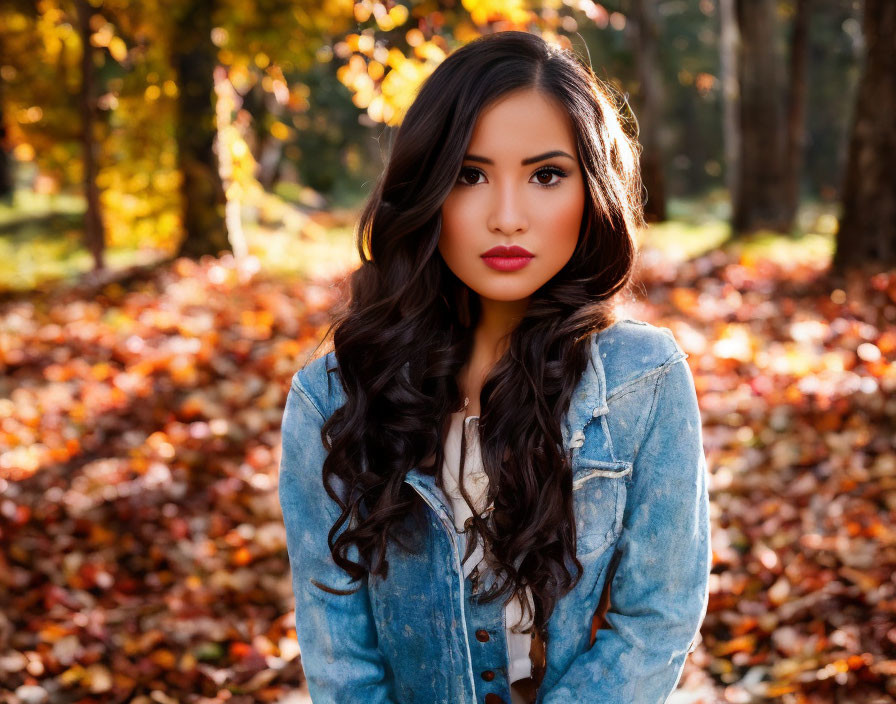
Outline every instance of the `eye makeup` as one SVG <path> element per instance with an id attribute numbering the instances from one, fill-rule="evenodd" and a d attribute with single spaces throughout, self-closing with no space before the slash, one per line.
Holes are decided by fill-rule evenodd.
<path id="1" fill-rule="evenodd" d="M 541 167 L 534 172 L 533 176 L 543 173 L 548 173 L 560 177 L 555 183 L 538 183 L 541 187 L 550 188 L 560 185 L 563 179 L 569 176 L 568 172 L 556 166 L 550 165 Z M 460 169 L 460 174 L 456 183 L 460 185 L 471 187 L 471 186 L 482 185 L 479 183 L 468 183 L 463 180 L 466 173 L 473 174 L 480 174 L 484 176 L 484 173 L 476 167 L 465 166 Z"/>

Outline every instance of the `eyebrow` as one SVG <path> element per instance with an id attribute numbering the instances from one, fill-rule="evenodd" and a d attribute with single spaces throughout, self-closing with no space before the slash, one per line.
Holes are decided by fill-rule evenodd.
<path id="1" fill-rule="evenodd" d="M 567 153 L 561 150 L 554 150 L 535 156 L 526 158 L 521 161 L 521 165 L 527 165 L 555 157 L 560 156 L 564 156 L 574 160 L 574 157 Z M 463 160 L 475 161 L 493 165 L 494 161 L 486 157 L 470 154 L 466 154 Z"/>

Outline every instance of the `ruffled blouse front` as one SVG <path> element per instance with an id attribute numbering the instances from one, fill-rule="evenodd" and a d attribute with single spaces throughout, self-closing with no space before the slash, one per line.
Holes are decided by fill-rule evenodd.
<path id="1" fill-rule="evenodd" d="M 458 480 L 460 465 L 462 430 L 465 435 L 464 485 L 480 517 L 490 506 L 485 506 L 489 481 L 482 465 L 479 443 L 478 416 L 465 417 L 465 410 L 452 414 L 444 448 L 445 459 L 442 469 L 442 482 L 446 493 L 452 505 L 455 526 L 458 531 L 464 531 L 467 519 L 471 517 L 472 512 L 460 492 Z M 508 681 L 512 683 L 519 679 L 530 677 L 532 673 L 530 650 L 533 636 L 529 633 L 516 633 L 511 629 L 518 623 L 521 629 L 532 623 L 522 624 L 522 611 L 518 598 L 513 598 L 505 607 L 506 638 L 508 650 Z M 474 550 L 463 564 L 463 572 L 465 579 L 477 567 L 481 570 L 490 569 L 480 539 Z M 532 609 L 531 592 L 527 589 L 526 593 Z"/>

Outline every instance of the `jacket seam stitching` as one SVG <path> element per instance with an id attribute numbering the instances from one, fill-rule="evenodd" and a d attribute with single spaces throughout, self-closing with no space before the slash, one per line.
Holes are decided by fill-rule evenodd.
<path id="1" fill-rule="evenodd" d="M 322 420 L 326 421 L 326 417 L 305 389 L 300 380 L 294 379 L 291 384 L 292 388 L 302 395 L 306 400 L 318 413 L 321 417 Z"/>
<path id="2" fill-rule="evenodd" d="M 601 427 L 607 442 L 611 457 L 613 461 L 619 461 L 616 456 L 616 452 L 612 437 L 607 416 L 607 414 L 605 414 L 601 416 L 600 415 Z"/>
<path id="3" fill-rule="evenodd" d="M 672 364 L 664 364 L 662 368 L 665 372 L 661 375 L 656 375 L 656 381 L 653 394 L 651 406 L 646 423 L 644 432 L 639 440 L 637 448 L 636 448 L 632 459 L 633 465 L 636 460 L 645 438 L 652 428 L 655 421 L 655 417 L 656 409 L 658 405 L 657 401 L 661 392 L 660 389 L 661 383 Z"/>
<path id="4" fill-rule="evenodd" d="M 628 381 L 617 387 L 605 398 L 607 402 L 624 393 L 628 392 L 629 388 L 650 377 L 661 373 L 668 369 L 673 364 L 682 359 L 685 359 L 688 355 L 685 353 L 676 351 L 672 356 L 660 365 L 646 372 L 642 375 L 632 380 Z"/>

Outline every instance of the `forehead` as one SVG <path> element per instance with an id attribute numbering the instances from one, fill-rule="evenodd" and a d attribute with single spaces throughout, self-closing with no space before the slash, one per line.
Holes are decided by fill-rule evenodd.
<path id="1" fill-rule="evenodd" d="M 480 113 L 473 130 L 468 151 L 498 159 L 504 156 L 514 158 L 554 149 L 562 149 L 575 155 L 576 139 L 572 121 L 564 106 L 557 99 L 532 89 L 525 89 L 503 96 Z"/>

